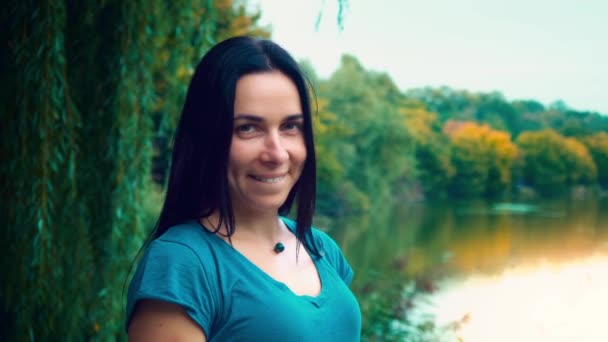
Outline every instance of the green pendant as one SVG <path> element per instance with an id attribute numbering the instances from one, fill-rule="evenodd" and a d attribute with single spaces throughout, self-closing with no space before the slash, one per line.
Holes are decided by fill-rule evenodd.
<path id="1" fill-rule="evenodd" d="M 279 253 L 283 252 L 285 248 L 283 244 L 281 242 L 277 242 L 279 243 L 276 243 L 274 247 L 274 251 L 277 253 Z"/>

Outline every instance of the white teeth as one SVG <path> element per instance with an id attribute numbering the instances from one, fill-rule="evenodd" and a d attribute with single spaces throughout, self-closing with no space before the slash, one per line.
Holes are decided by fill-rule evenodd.
<path id="1" fill-rule="evenodd" d="M 255 179 L 262 182 L 269 183 L 276 183 L 280 181 L 285 177 L 283 176 L 271 178 L 266 178 L 254 176 L 251 176 Z"/>

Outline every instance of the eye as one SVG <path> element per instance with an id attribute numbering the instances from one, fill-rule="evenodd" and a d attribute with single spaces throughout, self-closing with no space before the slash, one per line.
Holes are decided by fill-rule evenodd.
<path id="1" fill-rule="evenodd" d="M 244 124 L 237 126 L 235 129 L 237 133 L 242 133 L 246 134 L 247 133 L 251 133 L 256 131 L 256 127 L 252 124 Z"/>
<path id="2" fill-rule="evenodd" d="M 283 130 L 290 132 L 297 132 L 302 130 L 302 124 L 301 122 L 293 121 L 291 122 L 287 122 L 283 124 Z"/>
<path id="3" fill-rule="evenodd" d="M 260 127 L 254 124 L 250 123 L 244 123 L 240 125 L 237 125 L 234 129 L 234 135 L 245 139 L 253 138 L 260 135 L 262 131 Z"/>

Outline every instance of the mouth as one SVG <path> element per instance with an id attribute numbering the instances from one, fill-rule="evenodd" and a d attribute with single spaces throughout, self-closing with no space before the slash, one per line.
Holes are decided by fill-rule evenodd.
<path id="1" fill-rule="evenodd" d="M 252 178 L 260 182 L 271 184 L 280 182 L 281 181 L 286 177 L 285 175 L 281 176 L 273 177 L 264 177 L 251 175 Z"/>

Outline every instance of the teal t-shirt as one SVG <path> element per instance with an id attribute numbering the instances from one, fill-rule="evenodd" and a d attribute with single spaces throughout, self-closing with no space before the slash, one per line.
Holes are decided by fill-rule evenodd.
<path id="1" fill-rule="evenodd" d="M 360 341 L 361 315 L 357 300 L 348 287 L 353 277 L 353 272 L 336 243 L 326 234 L 313 228 L 313 236 L 323 255 L 319 258 L 313 258 L 321 281 L 321 293 L 316 297 L 296 295 L 284 284 L 274 279 L 257 267 L 232 247 L 217 236 L 207 231 L 194 220 L 171 228 L 149 245 L 140 262 L 129 287 L 127 305 L 127 328 L 137 301 L 141 299 L 156 299 L 181 305 L 187 313 L 204 331 L 208 341 Z M 288 227 L 293 231 L 295 222 L 284 219 Z"/>

